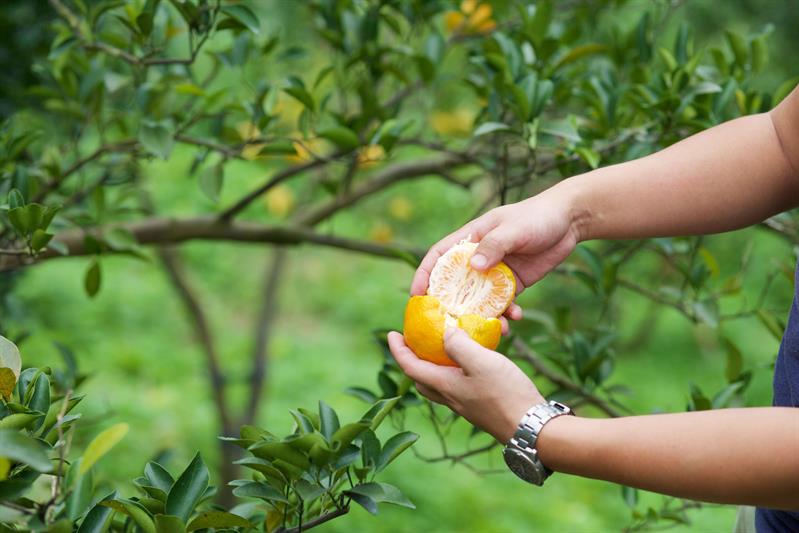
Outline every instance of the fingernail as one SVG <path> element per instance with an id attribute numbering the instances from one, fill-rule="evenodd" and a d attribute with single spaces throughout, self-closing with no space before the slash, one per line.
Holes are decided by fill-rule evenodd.
<path id="1" fill-rule="evenodd" d="M 446 341 L 457 332 L 458 328 L 450 326 L 445 329 L 444 338 L 445 342 Z"/>
<path id="2" fill-rule="evenodd" d="M 482 254 L 475 254 L 471 259 L 471 265 L 476 268 L 484 268 L 487 263 L 487 258 Z"/>

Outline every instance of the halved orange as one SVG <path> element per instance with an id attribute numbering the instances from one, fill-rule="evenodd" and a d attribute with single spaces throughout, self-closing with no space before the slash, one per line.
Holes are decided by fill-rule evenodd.
<path id="1" fill-rule="evenodd" d="M 441 365 L 458 366 L 448 356 L 444 348 L 443 337 L 447 327 L 458 327 L 464 330 L 477 342 L 490 349 L 495 349 L 499 342 L 501 334 L 501 324 L 498 318 L 509 306 L 515 294 L 515 278 L 509 267 L 502 263 L 484 272 L 471 269 L 470 260 L 478 245 L 467 240 L 455 245 L 438 259 L 431 272 L 427 295 L 412 297 L 408 302 L 405 313 L 404 334 L 407 345 L 421 358 Z"/>

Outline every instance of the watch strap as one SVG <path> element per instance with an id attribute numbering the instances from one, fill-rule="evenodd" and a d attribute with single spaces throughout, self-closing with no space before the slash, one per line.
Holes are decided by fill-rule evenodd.
<path id="1" fill-rule="evenodd" d="M 536 448 L 536 444 L 541 431 L 546 423 L 556 417 L 563 415 L 572 415 L 574 414 L 568 406 L 554 401 L 549 401 L 548 403 L 538 404 L 532 407 L 526 412 L 513 436 L 508 444 L 524 452 L 535 462 L 539 463 L 544 469 L 548 477 L 553 472 L 539 461 Z"/>

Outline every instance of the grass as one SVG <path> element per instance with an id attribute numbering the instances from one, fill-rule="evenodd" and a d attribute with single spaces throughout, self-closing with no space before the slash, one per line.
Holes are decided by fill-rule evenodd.
<path id="1" fill-rule="evenodd" d="M 85 297 L 81 282 L 87 259 L 57 260 L 28 270 L 15 293 L 27 316 L 24 323 L 36 333 L 21 347 L 27 365 L 58 365 L 60 360 L 50 341 L 60 341 L 76 349 L 81 369 L 93 375 L 85 389 L 83 441 L 109 423 L 127 421 L 133 430 L 99 468 L 105 482 L 132 493 L 131 483 L 148 459 L 168 451 L 162 458 L 173 471 L 183 468 L 197 448 L 215 465 L 217 425 L 203 362 L 181 308 L 157 263 L 123 258 L 103 258 L 103 289 L 93 301 Z M 268 384 L 258 423 L 280 434 L 292 430 L 287 408 L 299 406 L 314 407 L 318 398 L 329 402 L 347 419 L 358 416 L 365 407 L 342 391 L 347 385 L 373 385 L 382 358 L 369 333 L 379 327 L 400 327 L 412 269 L 400 263 L 303 246 L 291 250 L 272 341 Z M 400 486 L 419 507 L 415 511 L 385 506 L 377 519 L 360 509 L 325 526 L 327 531 L 375 530 L 409 532 L 422 530 L 500 532 L 512 530 L 561 531 L 617 531 L 629 522 L 630 512 L 614 484 L 556 474 L 543 490 L 526 485 L 509 474 L 479 476 L 461 466 L 423 463 L 408 453 L 386 472 L 385 481 Z M 624 294 L 620 308 L 621 347 L 644 328 L 649 332 L 641 344 L 619 354 L 614 381 L 631 387 L 630 405 L 639 413 L 684 410 L 690 381 L 709 393 L 723 386 L 724 351 L 705 326 L 694 326 L 668 309 L 650 315 L 644 299 Z M 265 246 L 191 242 L 185 246 L 191 278 L 210 315 L 222 359 L 234 385 L 231 395 L 234 405 L 243 405 L 245 380 L 253 335 L 252 321 L 260 300 L 257 288 L 272 250 Z M 378 222 L 391 225 L 398 240 L 426 246 L 468 218 L 475 206 L 474 199 L 431 178 L 399 186 L 333 221 L 332 226 L 343 234 L 368 237 L 370 227 Z M 754 406 L 770 403 L 770 365 L 777 343 L 752 319 L 745 319 L 726 332 L 743 348 L 747 368 L 758 367 L 747 401 Z M 188 153 L 179 153 L 167 163 L 153 164 L 151 183 L 158 202 L 183 213 L 209 205 L 183 176 Z M 564 301 L 577 308 L 589 298 L 584 286 L 551 280 L 531 290 L 522 303 L 547 310 Z M 724 531 L 732 528 L 736 509 L 714 505 L 692 515 L 693 524 L 676 531 Z M 223 205 L 263 177 L 264 168 L 252 163 L 238 168 L 227 182 Z M 734 268 L 741 235 L 712 238 L 707 246 L 722 259 L 722 274 Z M 780 242 L 758 233 L 753 258 L 788 254 Z M 398 220 L 386 214 L 386 203 L 397 197 L 409 198 L 414 208 L 409 221 Z M 432 456 L 436 453 L 435 437 L 418 419 L 408 425 L 422 434 L 418 449 Z M 791 289 L 787 282 L 778 282 L 769 303 L 787 309 Z M 765 261 L 753 264 L 746 289 L 753 294 L 768 265 Z M 660 496 L 643 494 L 641 507 L 660 505 Z M 483 459 L 488 466 L 503 467 L 497 450 Z M 265 218 L 259 203 L 246 216 Z M 567 288 L 568 294 L 553 293 L 554 287 Z"/>

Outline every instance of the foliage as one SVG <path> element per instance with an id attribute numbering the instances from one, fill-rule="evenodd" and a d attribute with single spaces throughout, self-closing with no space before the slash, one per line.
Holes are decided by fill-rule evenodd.
<path id="1" fill-rule="evenodd" d="M 451 427 L 465 423 L 408 394 L 388 358 L 378 378 L 380 393 L 358 386 L 350 391 L 371 403 L 400 405 L 390 418 L 402 432 L 381 445 L 363 421 L 342 427 L 363 428 L 346 443 L 335 437 L 336 416 L 322 403 L 318 414 L 296 411 L 297 431 L 283 440 L 254 427 L 268 360 L 268 333 L 285 264 L 284 246 L 306 243 L 415 263 L 422 247 L 395 242 L 390 228 L 343 235 L 331 221 L 400 182 L 434 175 L 454 188 L 472 190 L 483 210 L 527 196 L 573 174 L 651 153 L 699 130 L 741 114 L 768 111 L 792 86 L 792 80 L 766 89 L 754 83 L 767 64 L 767 29 L 747 36 L 727 30 L 721 43 L 703 47 L 686 24 L 667 37 L 661 34 L 676 6 L 664 1 L 633 11 L 623 1 L 571 2 L 565 7 L 546 0 L 532 2 L 314 0 L 303 8 L 314 24 L 300 39 L 268 28 L 272 13 L 253 4 L 203 0 L 66 2 L 49 0 L 57 18 L 48 56 L 38 56 L 32 69 L 39 81 L 29 89 L 37 103 L 22 107 L 2 125 L 0 151 L 0 271 L 17 274 L 29 266 L 69 256 L 88 256 L 83 283 L 89 297 L 114 287 L 103 275 L 105 259 L 112 254 L 159 262 L 184 306 L 206 361 L 222 434 L 244 425 L 239 442 L 255 455 L 236 462 L 259 472 L 255 479 L 236 484 L 235 493 L 262 498 L 267 524 L 290 528 L 342 512 L 352 499 L 372 511 L 377 501 L 405 502 L 394 489 L 371 480 L 381 465 L 379 452 L 407 442 L 405 408 L 422 408 L 442 446 L 442 456 L 421 458 L 469 465 L 470 458 L 497 447 L 493 440 L 456 454 L 445 447 Z M 688 410 L 743 405 L 752 374 L 723 325 L 750 316 L 779 338 L 783 324 L 766 302 L 772 279 L 791 276 L 788 263 L 777 261 L 757 301 L 742 302 L 741 289 L 750 258 L 746 253 L 733 273 L 720 264 L 703 238 L 673 238 L 582 245 L 547 288 L 555 294 L 581 286 L 592 295 L 581 306 L 560 304 L 553 309 L 529 309 L 501 349 L 530 370 L 549 395 L 596 415 L 626 415 L 624 384 L 613 383 L 618 328 L 626 316 L 619 294 L 635 294 L 709 329 L 728 352 L 723 387 L 711 394 L 688 384 Z M 263 282 L 264 305 L 256 320 L 247 407 L 237 413 L 226 395 L 228 380 L 204 303 L 195 293 L 178 245 L 195 239 L 275 244 L 271 267 Z M 98 518 L 121 512 L 143 530 L 187 527 L 206 488 L 192 490 L 192 497 L 170 505 L 169 494 L 182 483 L 157 485 L 155 464 L 139 483 L 151 507 L 139 500 L 110 498 L 97 508 Z M 46 433 L 46 382 L 56 373 L 26 369 L 19 377 L 17 402 L 6 402 L 7 417 L 28 421 L 21 435 L 60 439 Z M 188 212 L 180 200 L 165 201 L 153 194 L 152 164 L 184 150 L 191 151 L 185 190 L 204 195 L 201 209 Z M 37 520 L 78 519 L 65 503 L 92 465 L 57 480 L 54 501 L 35 504 Z M 661 510 L 639 511 L 634 490 L 622 491 L 636 523 L 684 517 L 667 501 Z M 792 215 L 767 220 L 761 227 L 795 242 L 798 227 Z M 222 498 L 237 455 L 223 440 Z M 236 178 L 243 165 L 255 166 L 267 177 L 247 184 Z M 85 452 L 99 453 L 123 432 L 118 428 Z M 199 460 L 188 467 L 189 477 L 205 477 Z M 69 405 L 68 387 L 51 396 Z"/>
<path id="2" fill-rule="evenodd" d="M 253 478 L 233 481 L 235 496 L 258 499 L 267 504 L 268 512 L 259 513 L 258 506 L 244 503 L 229 511 L 207 505 L 217 492 L 210 484 L 210 474 L 199 453 L 177 478 L 155 461 L 146 464 L 143 476 L 132 481 L 142 495 L 124 499 L 116 490 L 106 492 L 94 482 L 94 465 L 123 438 L 129 429 L 126 423 L 115 424 L 96 435 L 79 455 L 71 447 L 74 428 L 81 415 L 72 411 L 83 397 L 73 393 L 86 376 L 78 374 L 70 351 L 63 349 L 68 371 L 28 368 L 20 372 L 20 356 L 15 344 L 0 336 L 0 368 L 14 393 L 4 397 L 0 414 L 0 521 L 22 530 L 45 530 L 91 532 L 106 531 L 127 531 L 131 525 L 146 533 L 213 529 L 282 531 L 296 523 L 294 530 L 308 529 L 348 512 L 352 500 L 376 515 L 378 501 L 414 508 L 412 503 L 395 486 L 375 481 L 375 477 L 419 438 L 412 432 L 397 433 L 381 444 L 375 431 L 401 398 L 377 401 L 358 422 L 341 425 L 334 409 L 320 401 L 318 414 L 301 409 L 292 412 L 296 422 L 295 432 L 281 440 L 266 430 L 247 425 L 241 428 L 241 439 L 226 438 L 253 454 L 237 462 L 254 471 Z"/>

